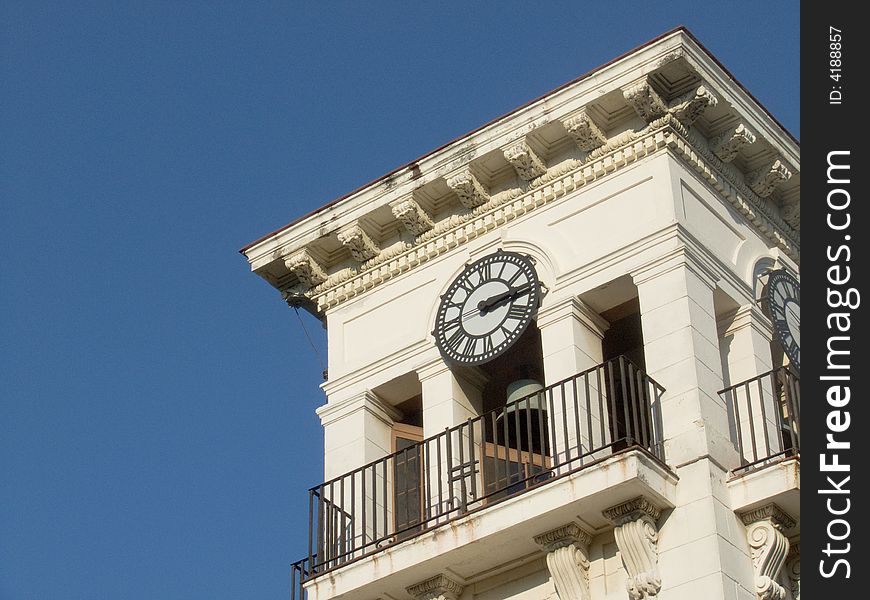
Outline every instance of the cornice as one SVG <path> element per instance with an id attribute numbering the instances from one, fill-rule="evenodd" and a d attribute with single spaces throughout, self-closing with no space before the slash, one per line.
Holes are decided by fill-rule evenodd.
<path id="1" fill-rule="evenodd" d="M 640 159 L 667 148 L 696 171 L 726 200 L 749 219 L 760 232 L 796 261 L 799 256 L 794 232 L 772 208 L 763 209 L 764 201 L 742 183 L 735 173 L 715 173 L 725 165 L 670 113 L 637 132 L 626 132 L 590 153 L 586 161 L 571 160 L 564 164 L 550 169 L 543 175 L 529 182 L 529 189 L 524 192 L 515 189 L 496 194 L 466 214 L 454 215 L 418 236 L 415 243 L 394 247 L 363 263 L 359 271 L 347 268 L 335 273 L 305 293 L 321 311 L 327 310 L 399 274 L 403 273 L 559 198 L 610 175 Z M 462 172 L 456 184 L 472 191 L 479 182 L 470 172 Z"/>
<path id="2" fill-rule="evenodd" d="M 253 269 L 298 304 L 303 300 L 319 314 L 490 231 L 663 150 L 687 165 L 787 256 L 799 261 L 799 184 L 788 184 L 770 201 L 771 194 L 799 169 L 798 149 L 762 107 L 685 31 L 675 31 L 646 47 L 620 58 L 596 73 L 596 78 L 577 80 L 466 136 L 347 196 L 342 200 L 244 249 Z M 572 138 L 581 154 L 549 166 L 544 155 L 535 153 L 541 140 L 534 131 L 556 121 L 562 125 L 566 141 Z M 519 186 L 497 192 L 488 188 L 487 169 L 477 159 L 499 151 L 516 172 Z M 693 125 L 708 109 L 718 106 L 714 123 L 720 121 L 723 104 L 733 124 L 708 139 Z M 760 157 L 745 174 L 746 162 L 734 160 L 742 146 L 764 142 L 761 156 L 771 159 L 760 166 Z M 607 129 L 634 109 L 647 125 L 607 137 Z M 620 93 L 628 105 L 614 111 L 596 106 L 597 99 L 612 92 Z M 711 132 L 711 121 L 702 119 L 702 131 Z M 677 84 L 686 68 L 690 82 Z M 676 80 L 659 75 L 669 68 Z"/>

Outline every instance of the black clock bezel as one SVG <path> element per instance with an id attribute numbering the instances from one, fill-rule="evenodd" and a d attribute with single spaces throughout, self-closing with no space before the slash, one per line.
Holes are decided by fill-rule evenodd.
<path id="1" fill-rule="evenodd" d="M 489 362 L 506 352 L 524 333 L 539 308 L 541 297 L 541 286 L 534 265 L 534 259 L 530 256 L 514 252 L 500 250 L 470 263 L 452 282 L 442 296 L 436 315 L 432 333 L 437 347 L 448 363 L 465 366 L 474 366 Z M 498 261 L 506 261 L 516 265 L 527 275 L 531 288 L 529 292 L 529 301 L 527 305 L 513 305 L 525 307 L 518 326 L 514 327 L 512 333 L 500 344 L 481 354 L 468 355 L 452 350 L 447 344 L 447 338 L 444 326 L 449 301 L 460 286 L 464 282 L 483 265 Z M 463 329 L 465 339 L 482 339 L 492 334 L 472 335 Z M 507 315 L 502 324 L 508 319 Z"/>
<path id="2" fill-rule="evenodd" d="M 800 371 L 800 344 L 794 337 L 784 316 L 784 303 L 781 307 L 775 296 L 775 291 L 779 282 L 789 283 L 794 289 L 797 297 L 786 296 L 786 299 L 793 299 L 800 307 L 800 282 L 790 273 L 783 268 L 769 273 L 766 288 L 766 297 L 769 311 L 780 345 L 797 371 Z M 788 343 L 788 336 L 795 340 L 796 351 L 792 349 Z M 777 313 L 782 314 L 781 318 Z"/>

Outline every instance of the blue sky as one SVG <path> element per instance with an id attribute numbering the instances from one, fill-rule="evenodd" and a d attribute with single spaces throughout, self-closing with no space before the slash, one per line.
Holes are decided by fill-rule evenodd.
<path id="1" fill-rule="evenodd" d="M 796 2 L 586 3 L 410 3 L 176 2 L 56 2 L 5 0 L 0 8 L 0 245 L 0 599 L 287 598 L 290 562 L 306 553 L 307 488 L 320 481 L 322 434 L 314 409 L 325 401 L 319 388 L 321 366 L 295 315 L 272 289 L 250 272 L 238 248 L 297 217 L 672 28 L 684 23 L 794 135 L 799 133 L 799 19 Z M 324 330 L 306 314 L 303 320 L 324 357 Z"/>

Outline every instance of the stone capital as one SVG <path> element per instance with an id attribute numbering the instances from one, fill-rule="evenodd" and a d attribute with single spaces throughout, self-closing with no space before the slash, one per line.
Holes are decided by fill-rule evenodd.
<path id="1" fill-rule="evenodd" d="M 431 217 L 412 196 L 406 196 L 389 204 L 393 215 L 402 225 L 408 232 L 416 236 L 428 231 L 434 227 L 434 222 Z"/>
<path id="2" fill-rule="evenodd" d="M 340 243 L 349 249 L 352 257 L 359 262 L 364 262 L 373 258 L 380 253 L 380 249 L 377 245 L 362 228 L 357 221 L 337 231 L 337 236 Z"/>
<path id="3" fill-rule="evenodd" d="M 578 297 L 570 296 L 562 299 L 547 303 L 547 306 L 539 310 L 537 318 L 537 325 L 541 329 L 555 325 L 562 326 L 566 319 L 572 318 L 581 323 L 601 339 L 609 327 L 609 323 Z"/>
<path id="4" fill-rule="evenodd" d="M 326 404 L 320 407 L 316 411 L 324 427 L 358 411 L 365 411 L 371 414 L 389 426 L 402 419 L 402 413 L 370 390 L 365 390 L 364 392 L 342 401 Z"/>
<path id="5" fill-rule="evenodd" d="M 761 197 L 765 198 L 771 195 L 777 186 L 791 178 L 792 172 L 782 159 L 777 159 L 769 164 L 746 174 L 745 180 L 750 189 Z"/>
<path id="6" fill-rule="evenodd" d="M 589 152 L 603 145 L 607 142 L 606 136 L 588 114 L 584 108 L 575 114 L 563 120 L 562 125 L 571 136 L 579 149 L 584 151 Z"/>
<path id="7" fill-rule="evenodd" d="M 727 314 L 718 320 L 717 325 L 720 336 L 726 336 L 735 334 L 740 331 L 750 328 L 756 331 L 770 342 L 773 338 L 773 325 L 769 318 L 763 313 L 759 307 L 753 304 L 747 304 Z"/>
<path id="8" fill-rule="evenodd" d="M 636 112 L 645 122 L 649 123 L 667 114 L 668 108 L 665 102 L 653 88 L 650 84 L 646 76 L 643 80 L 628 87 L 623 90 L 623 96 Z"/>
<path id="9" fill-rule="evenodd" d="M 325 269 L 309 254 L 308 250 L 304 248 L 284 258 L 285 267 L 296 276 L 300 283 L 307 287 L 313 287 L 323 282 L 328 278 Z"/>
<path id="10" fill-rule="evenodd" d="M 415 600 L 456 600 L 462 593 L 464 586 L 458 582 L 444 574 L 439 574 L 435 576 L 407 587 L 406 590 Z"/>
<path id="11" fill-rule="evenodd" d="M 693 273 L 713 291 L 716 287 L 717 283 L 721 277 L 709 262 L 700 257 L 696 251 L 687 246 L 682 246 L 664 256 L 649 262 L 634 270 L 630 274 L 634 283 L 638 287 L 665 274 L 678 269 L 685 268 Z"/>
<path id="12" fill-rule="evenodd" d="M 546 173 L 546 166 L 543 161 L 534 151 L 524 139 L 508 147 L 503 153 L 506 160 L 511 163 L 519 177 L 525 181 L 529 181 Z"/>
<path id="13" fill-rule="evenodd" d="M 691 125 L 695 121 L 709 108 L 716 106 L 718 102 L 717 96 L 713 93 L 708 85 L 701 85 L 696 89 L 684 95 L 676 100 L 671 106 L 670 111 L 677 119 L 685 125 Z"/>
<path id="14" fill-rule="evenodd" d="M 549 551 L 569 545 L 577 545 L 581 547 L 588 547 L 591 543 L 593 536 L 579 525 L 575 522 L 570 522 L 556 528 L 534 536 L 534 541 Z"/>
<path id="15" fill-rule="evenodd" d="M 727 163 L 733 161 L 741 147 L 755 143 L 757 136 L 748 126 L 743 123 L 739 123 L 736 127 L 733 127 L 721 134 L 710 140 L 709 147 L 716 157 Z"/>
<path id="16" fill-rule="evenodd" d="M 489 192 L 479 181 L 471 171 L 467 168 L 446 180 L 447 186 L 455 192 L 458 197 L 460 202 L 465 208 L 472 209 L 485 203 L 490 199 Z"/>
<path id="17" fill-rule="evenodd" d="M 644 496 L 639 496 L 633 499 L 611 507 L 603 511 L 604 516 L 616 525 L 621 525 L 629 521 L 636 520 L 645 515 L 657 522 L 661 514 L 661 510 L 658 508 Z"/>

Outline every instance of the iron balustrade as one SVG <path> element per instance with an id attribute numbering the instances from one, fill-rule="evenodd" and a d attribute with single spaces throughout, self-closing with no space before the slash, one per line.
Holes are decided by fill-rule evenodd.
<path id="1" fill-rule="evenodd" d="M 664 389 L 625 357 L 619 357 L 546 387 L 542 390 L 460 424 L 309 490 L 309 556 L 293 564 L 293 590 L 302 599 L 302 582 L 466 514 L 494 504 L 631 447 L 641 447 L 664 463 L 660 400 Z"/>
<path id="2" fill-rule="evenodd" d="M 800 378 L 787 367 L 780 367 L 724 389 L 719 393 L 725 402 L 731 418 L 731 428 L 741 460 L 740 471 L 763 465 L 782 457 L 800 455 Z"/>

